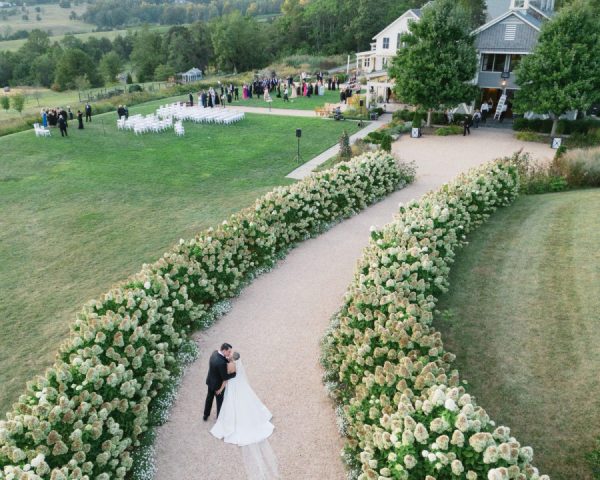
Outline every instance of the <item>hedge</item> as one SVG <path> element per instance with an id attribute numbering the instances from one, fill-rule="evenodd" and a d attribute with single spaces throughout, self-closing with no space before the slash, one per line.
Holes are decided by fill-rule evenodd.
<path id="1" fill-rule="evenodd" d="M 261 269 L 271 266 L 294 244 L 324 229 L 327 225 L 349 216 L 387 194 L 404 186 L 414 178 L 414 167 L 400 164 L 389 154 L 375 153 L 356 158 L 333 169 L 313 175 L 293 185 L 277 188 L 256 201 L 253 206 L 233 215 L 216 228 L 210 228 L 189 241 L 182 241 L 155 263 L 144 265 L 140 272 L 99 299 L 86 304 L 73 323 L 69 339 L 61 346 L 54 365 L 44 375 L 28 383 L 25 392 L 0 424 L 0 479 L 86 479 L 104 480 L 124 478 L 132 465 L 132 454 L 148 424 L 149 414 L 162 387 L 169 382 L 180 349 L 191 331 L 205 323 L 216 303 L 233 296 Z"/>
<path id="2" fill-rule="evenodd" d="M 588 119 L 572 120 L 559 120 L 557 131 L 557 134 L 562 135 L 580 134 L 583 135 L 587 134 L 591 131 L 600 128 L 600 121 L 592 118 L 586 118 Z M 548 134 L 551 132 L 553 121 L 550 119 L 528 119 L 520 117 L 513 120 L 513 129 L 516 131 L 529 131 Z"/>
<path id="3" fill-rule="evenodd" d="M 411 479 L 442 480 L 456 478 L 502 480 L 544 479 L 531 464 L 533 453 L 531 447 L 522 447 L 505 426 L 497 426 L 466 391 L 452 365 L 455 356 L 444 350 L 441 335 L 431 324 L 438 295 L 447 290 L 449 267 L 453 260 L 455 249 L 464 243 L 466 234 L 480 224 L 496 209 L 510 204 L 518 193 L 518 172 L 512 161 L 497 161 L 473 170 L 417 201 L 402 205 L 396 220 L 379 230 L 372 228 L 372 238 L 358 265 L 354 280 L 347 291 L 344 305 L 335 317 L 323 342 L 323 361 L 329 390 L 339 404 L 340 429 L 347 438 L 344 456 L 351 469 L 351 478 L 385 480 Z"/>

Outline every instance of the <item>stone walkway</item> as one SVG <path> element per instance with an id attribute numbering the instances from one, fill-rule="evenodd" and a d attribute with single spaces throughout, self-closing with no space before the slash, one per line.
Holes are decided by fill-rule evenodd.
<path id="1" fill-rule="evenodd" d="M 336 144 L 302 165 L 290 173 L 285 177 L 289 178 L 299 180 L 309 175 L 319 166 L 339 153 L 340 147 Z M 391 115 L 384 115 L 379 120 L 370 122 L 369 125 L 350 136 L 350 145 L 354 144 L 356 140 L 364 138 L 371 132 L 376 130 L 386 124 L 391 120 Z"/>
<path id="2" fill-rule="evenodd" d="M 335 414 L 321 381 L 322 370 L 319 364 L 320 342 L 332 316 L 341 305 L 344 292 L 352 279 L 356 262 L 368 242 L 370 225 L 381 226 L 391 221 L 399 202 L 406 202 L 440 186 L 468 168 L 497 157 L 509 155 L 523 147 L 539 159 L 550 158 L 555 152 L 545 145 L 515 141 L 511 133 L 491 129 L 475 131 L 470 137 L 426 137 L 411 139 L 404 136 L 392 148 L 404 160 L 417 162 L 418 176 L 414 183 L 316 238 L 304 242 L 291 252 L 273 271 L 258 278 L 232 302 L 232 310 L 210 329 L 196 335 L 201 351 L 200 357 L 186 372 L 169 422 L 159 429 L 156 446 L 157 480 L 216 480 L 224 478 L 239 480 L 245 479 L 240 449 L 213 438 L 209 431 L 215 421 L 202 422 L 202 412 L 206 389 L 205 382 L 209 356 L 224 340 L 241 352 L 251 385 L 274 415 L 275 432 L 269 440 L 278 458 L 281 480 L 345 480 L 345 469 L 339 454 L 343 443 L 337 432 Z"/>

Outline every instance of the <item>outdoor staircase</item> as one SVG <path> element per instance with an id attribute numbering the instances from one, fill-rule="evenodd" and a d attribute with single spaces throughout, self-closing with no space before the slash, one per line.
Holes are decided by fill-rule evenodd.
<path id="1" fill-rule="evenodd" d="M 507 98 L 506 94 L 504 94 L 500 97 L 494 116 L 494 120 L 500 120 L 501 114 L 502 114 L 502 110 L 506 102 Z"/>

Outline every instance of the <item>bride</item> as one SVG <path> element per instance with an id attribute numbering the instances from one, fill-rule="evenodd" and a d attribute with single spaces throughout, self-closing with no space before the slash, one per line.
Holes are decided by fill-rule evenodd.
<path id="1" fill-rule="evenodd" d="M 227 374 L 237 373 L 235 377 L 223 382 L 221 389 L 225 387 L 224 400 L 217 421 L 211 430 L 211 434 L 220 439 L 224 439 L 225 442 L 243 446 L 261 442 L 272 434 L 274 427 L 271 421 L 272 415 L 256 395 L 249 384 L 239 355 L 236 351 L 232 356 L 233 360 L 227 364 Z"/>

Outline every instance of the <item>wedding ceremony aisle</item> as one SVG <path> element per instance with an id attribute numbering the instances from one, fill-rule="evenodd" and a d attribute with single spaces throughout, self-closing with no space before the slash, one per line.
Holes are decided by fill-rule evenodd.
<path id="1" fill-rule="evenodd" d="M 241 354 L 250 384 L 258 396 L 273 414 L 274 434 L 268 439 L 277 458 L 281 480 L 341 479 L 347 478 L 340 454 L 343 444 L 337 430 L 335 413 L 322 382 L 322 370 L 319 364 L 320 344 L 332 316 L 341 305 L 343 295 L 352 279 L 356 262 L 368 242 L 370 225 L 382 226 L 390 221 L 400 202 L 406 202 L 440 186 L 468 168 L 493 159 L 510 155 L 521 148 L 531 153 L 534 159 L 550 159 L 554 153 L 547 145 L 515 141 L 512 132 L 481 128 L 469 137 L 427 137 L 412 139 L 405 136 L 393 145 L 393 151 L 405 161 L 416 161 L 418 178 L 412 184 L 316 238 L 303 242 L 270 272 L 259 277 L 236 298 L 232 300 L 232 309 L 211 328 L 195 335 L 200 348 L 200 357 L 186 372 L 169 421 L 159 429 L 156 447 L 157 480 L 186 479 L 216 480 L 222 478 L 241 480 L 246 478 L 241 449 L 216 439 L 209 432 L 215 422 L 214 413 L 207 423 L 201 420 L 206 391 L 205 382 L 210 354 L 224 342 L 229 342 Z"/>

